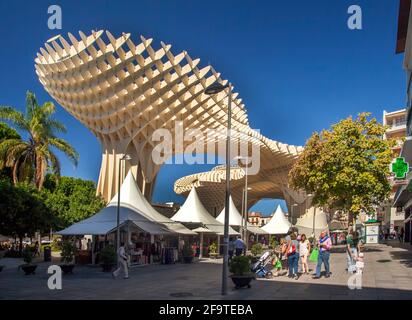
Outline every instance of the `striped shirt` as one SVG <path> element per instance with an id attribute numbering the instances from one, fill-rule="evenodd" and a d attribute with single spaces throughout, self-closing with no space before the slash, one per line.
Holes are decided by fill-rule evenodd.
<path id="1" fill-rule="evenodd" d="M 324 245 L 326 247 L 322 247 L 320 246 L 320 251 L 329 251 L 332 246 L 332 244 L 331 240 L 329 236 L 325 236 L 325 237 L 319 239 L 319 245 Z"/>

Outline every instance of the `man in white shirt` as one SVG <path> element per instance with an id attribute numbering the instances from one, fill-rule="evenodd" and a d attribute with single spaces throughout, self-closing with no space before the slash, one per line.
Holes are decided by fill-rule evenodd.
<path id="1" fill-rule="evenodd" d="M 242 237 L 238 236 L 235 242 L 235 246 L 236 256 L 240 256 L 243 252 L 245 247 L 245 243 L 244 242 L 241 238 Z"/>
<path id="2" fill-rule="evenodd" d="M 128 271 L 128 257 L 126 254 L 124 246 L 124 243 L 121 243 L 121 245 L 118 250 L 117 255 L 118 253 L 118 267 L 113 273 L 113 278 L 117 278 L 119 275 L 122 269 L 123 269 L 124 279 L 128 279 L 129 278 Z"/>

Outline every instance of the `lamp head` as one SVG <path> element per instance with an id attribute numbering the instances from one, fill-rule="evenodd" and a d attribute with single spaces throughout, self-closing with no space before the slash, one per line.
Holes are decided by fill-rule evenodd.
<path id="1" fill-rule="evenodd" d="M 220 83 L 216 81 L 206 88 L 204 92 L 208 95 L 213 95 L 218 93 L 222 91 L 228 87 L 230 86 L 228 85 L 223 85 Z"/>

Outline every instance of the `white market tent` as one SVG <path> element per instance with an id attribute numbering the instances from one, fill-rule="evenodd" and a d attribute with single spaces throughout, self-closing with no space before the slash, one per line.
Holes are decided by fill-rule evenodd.
<path id="1" fill-rule="evenodd" d="M 235 205 L 231 196 L 230 195 L 229 202 L 229 225 L 232 226 L 241 226 L 242 224 L 242 216 L 237 209 Z M 223 208 L 221 212 L 216 219 L 218 221 L 223 224 L 224 224 L 225 216 L 225 208 Z"/>
<path id="2" fill-rule="evenodd" d="M 160 214 L 153 208 L 140 191 L 130 170 L 120 189 L 120 224 L 123 225 L 129 221 L 136 226 L 146 232 L 154 235 L 165 234 L 188 234 L 192 235 L 196 233 Z M 117 193 L 109 203 L 108 206 L 95 215 L 91 217 L 73 225 L 66 229 L 57 233 L 64 235 L 102 235 L 112 232 L 117 226 L 117 212 L 118 198 Z"/>
<path id="3" fill-rule="evenodd" d="M 236 207 L 231 196 L 230 195 L 229 202 L 229 225 L 238 227 L 242 226 L 243 219 L 242 216 Z M 248 224 L 247 229 L 250 232 L 256 234 L 267 234 L 266 232 L 259 228 L 259 227 Z M 218 221 L 224 224 L 225 216 L 225 208 L 223 208 L 221 212 L 216 219 Z"/>
<path id="4" fill-rule="evenodd" d="M 224 227 L 222 223 L 218 221 L 212 216 L 209 213 L 203 205 L 200 200 L 195 189 L 196 188 L 192 188 L 185 202 L 181 207 L 177 213 L 171 218 L 174 221 L 185 223 L 196 223 L 201 224 L 215 233 L 221 236 L 224 232 Z M 239 235 L 239 233 L 229 227 L 229 235 Z"/>
<path id="5" fill-rule="evenodd" d="M 298 219 L 296 225 L 298 229 L 300 234 L 305 234 L 308 236 L 313 233 L 313 219 L 315 214 L 315 236 L 318 238 L 322 230 L 328 230 L 328 225 L 326 213 L 320 208 L 310 207 L 307 212 Z M 315 212 L 316 210 L 316 215 Z"/>
<path id="6" fill-rule="evenodd" d="M 283 211 L 280 206 L 279 204 L 273 216 L 266 225 L 261 228 L 264 231 L 268 234 L 274 235 L 278 235 L 287 234 L 289 230 L 292 225 L 291 224 L 287 219 Z"/>

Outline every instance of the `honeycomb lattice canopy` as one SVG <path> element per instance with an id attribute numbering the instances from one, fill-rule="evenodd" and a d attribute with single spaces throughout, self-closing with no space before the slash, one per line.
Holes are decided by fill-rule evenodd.
<path id="1" fill-rule="evenodd" d="M 152 47 L 152 39 L 147 39 L 141 36 L 138 45 L 132 41 L 129 32 L 116 37 L 109 32 L 100 30 L 87 35 L 82 32 L 76 37 L 69 33 L 66 39 L 59 35 L 48 40 L 40 50 L 35 61 L 36 72 L 42 85 L 53 98 L 72 115 L 92 131 L 102 144 L 102 162 L 97 190 L 106 199 L 111 199 L 117 191 L 118 179 L 122 180 L 118 169 L 121 156 L 127 152 L 133 159 L 125 164 L 125 170 L 132 168 L 143 193 L 150 198 L 158 171 L 161 165 L 153 161 L 152 152 L 157 143 L 151 139 L 155 130 L 162 128 L 175 132 L 177 122 L 181 122 L 184 130 L 195 129 L 201 134 L 207 130 L 216 130 L 216 134 L 207 137 L 203 143 L 215 143 L 226 138 L 222 130 L 226 128 L 227 118 L 227 91 L 211 96 L 204 94 L 205 88 L 216 81 L 220 81 L 224 85 L 228 83 L 210 66 L 200 66 L 200 59 L 192 59 L 185 50 L 175 55 L 171 50 L 171 45 L 161 42 L 157 48 Z M 233 135 L 233 139 L 260 147 L 261 153 L 261 172 L 284 166 L 289 167 L 296 158 L 301 148 L 271 140 L 250 128 L 245 107 L 237 92 L 232 94 L 232 126 L 236 131 Z M 169 156 L 180 152 L 174 147 Z M 184 141 L 183 149 L 192 142 Z"/>

